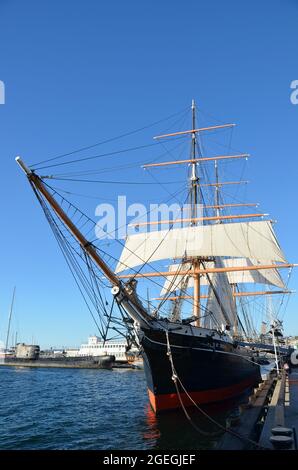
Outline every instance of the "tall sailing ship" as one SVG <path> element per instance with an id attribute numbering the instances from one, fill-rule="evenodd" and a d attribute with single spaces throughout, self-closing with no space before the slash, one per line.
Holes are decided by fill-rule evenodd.
<path id="1" fill-rule="evenodd" d="M 193 100 L 191 108 L 191 129 L 158 136 L 154 139 L 190 138 L 190 158 L 146 164 L 145 168 L 187 165 L 189 169 L 187 211 L 183 210 L 176 218 L 146 222 L 139 221 L 134 224 L 145 229 L 127 236 L 120 258 L 113 263 L 107 261 L 102 249 L 86 236 L 59 200 L 60 194 L 45 182 L 46 177 L 40 176 L 17 156 L 17 162 L 26 174 L 34 192 L 38 199 L 73 272 L 75 268 L 72 250 L 84 261 L 92 278 L 93 295 L 102 273 L 110 285 L 113 298 L 121 313 L 123 322 L 134 336 L 142 353 L 150 403 L 155 412 L 187 406 L 207 404 L 237 397 L 261 381 L 260 368 L 255 351 L 250 345 L 247 330 L 248 318 L 239 314 L 239 303 L 244 296 L 283 295 L 289 292 L 279 270 L 295 266 L 286 261 L 273 229 L 273 222 L 262 213 L 235 214 L 230 211 L 257 205 L 250 203 L 224 203 L 221 191 L 222 185 L 238 183 L 219 181 L 219 163 L 247 158 L 248 154 L 224 155 L 208 157 L 203 154 L 200 142 L 200 136 L 211 131 L 233 127 L 234 123 L 199 128 L 196 123 L 196 107 Z M 161 287 L 160 296 L 147 302 L 142 299 L 137 284 L 139 280 L 159 280 Z M 203 177 L 204 163 L 214 163 L 214 181 L 206 183 Z M 264 284 L 269 290 L 244 292 L 240 287 L 252 284 Z M 205 191 L 212 189 L 215 200 L 206 202 Z M 156 269 L 156 262 L 170 262 L 166 270 Z M 72 236 L 77 245 L 70 244 L 64 233 Z M 168 305 L 168 315 L 164 314 L 164 305 Z"/>

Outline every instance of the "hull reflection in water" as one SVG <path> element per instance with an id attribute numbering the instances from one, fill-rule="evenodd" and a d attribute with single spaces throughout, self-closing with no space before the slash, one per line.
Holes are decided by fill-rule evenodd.
<path id="1" fill-rule="evenodd" d="M 191 419 L 191 423 L 181 409 L 173 410 L 160 415 L 156 415 L 149 404 L 146 410 L 147 429 L 143 436 L 145 441 L 155 442 L 154 449 L 190 449 L 195 450 L 212 449 L 216 449 L 222 438 L 225 433 L 220 427 L 213 423 L 198 410 L 195 408 L 188 409 L 188 413 Z M 226 426 L 226 421 L 235 411 L 240 404 L 247 402 L 248 398 L 247 394 L 239 397 L 237 401 L 233 400 L 227 400 L 223 402 L 210 405 L 203 405 L 202 409 L 205 413 L 222 426 Z M 192 423 L 196 426 L 196 430 Z"/>

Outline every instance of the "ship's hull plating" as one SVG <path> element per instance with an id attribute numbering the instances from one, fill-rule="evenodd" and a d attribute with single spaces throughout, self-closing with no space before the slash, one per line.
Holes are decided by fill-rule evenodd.
<path id="1" fill-rule="evenodd" d="M 253 363 L 253 356 L 248 350 L 224 341 L 213 340 L 209 337 L 197 337 L 188 335 L 169 333 L 169 339 L 174 368 L 185 390 L 178 384 L 179 390 L 178 394 L 174 383 L 172 379 L 173 373 L 167 350 L 167 342 L 165 332 L 154 330 L 143 330 L 143 335 L 141 341 L 143 349 L 144 365 L 150 402 L 154 412 L 173 409 L 181 407 L 181 399 L 185 406 L 194 406 L 194 402 L 199 405 L 219 402 L 239 396 L 249 389 L 257 385 L 261 380 L 259 365 Z"/>

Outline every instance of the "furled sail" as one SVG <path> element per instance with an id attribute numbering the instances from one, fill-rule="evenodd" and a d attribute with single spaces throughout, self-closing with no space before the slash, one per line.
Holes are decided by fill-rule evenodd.
<path id="1" fill-rule="evenodd" d="M 209 290 L 209 295 L 206 307 L 210 314 L 206 316 L 205 326 L 208 327 L 223 325 L 235 326 L 237 316 L 236 309 L 236 305 L 234 300 L 232 290 L 228 278 L 227 273 L 223 272 L 224 273 L 214 273 L 212 281 L 212 285 Z M 216 268 L 221 268 L 225 266 L 221 258 L 216 258 L 214 264 Z M 210 325 L 206 325 L 207 321 L 211 323 Z"/>
<path id="2" fill-rule="evenodd" d="M 286 289 L 284 282 L 278 270 L 276 269 L 265 269 L 258 271 L 236 271 L 227 273 L 228 280 L 230 284 L 255 283 L 274 286 L 278 287 L 282 289 Z M 166 278 L 165 282 L 160 294 L 162 296 L 175 291 L 181 289 L 182 282 L 185 276 L 178 275 L 180 271 L 186 271 L 192 268 L 190 263 L 178 264 L 179 263 L 170 265 L 169 272 L 174 272 L 178 274 L 175 276 L 170 276 Z M 244 267 L 252 265 L 257 265 L 259 261 L 246 258 L 228 258 L 222 260 L 224 267 Z M 200 285 L 209 285 L 209 283 L 206 275 L 202 275 L 200 281 Z M 193 279 L 191 275 L 188 275 L 187 288 L 193 288 Z M 214 268 L 214 262 L 208 262 L 204 263 L 204 268 Z M 211 272 L 208 276 L 212 279 L 213 275 Z"/>
<path id="3" fill-rule="evenodd" d="M 194 226 L 135 234 L 127 237 L 126 242 L 116 269 L 117 273 L 146 263 L 169 258 L 176 259 L 187 257 L 208 256 L 215 256 L 242 257 L 254 259 L 263 262 L 286 262 L 275 235 L 270 221 L 254 221 L 247 222 Z"/>

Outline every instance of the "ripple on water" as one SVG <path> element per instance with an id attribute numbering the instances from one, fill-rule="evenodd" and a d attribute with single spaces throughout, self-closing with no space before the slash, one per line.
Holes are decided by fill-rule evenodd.
<path id="1" fill-rule="evenodd" d="M 3 366 L 0 370 L 0 449 L 146 449 L 150 448 L 171 449 L 196 449 L 212 447 L 213 441 L 200 441 L 200 437 L 192 430 L 184 416 L 171 413 L 157 419 L 149 408 L 144 375 L 142 371 L 121 370 L 110 371 L 100 370 L 13 368 Z"/>

